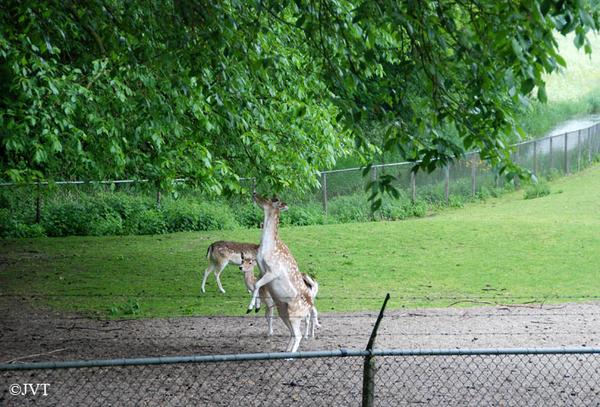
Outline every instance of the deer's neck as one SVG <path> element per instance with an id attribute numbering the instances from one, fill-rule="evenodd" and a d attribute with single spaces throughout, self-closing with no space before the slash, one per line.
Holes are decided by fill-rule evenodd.
<path id="1" fill-rule="evenodd" d="M 246 271 L 248 272 L 244 272 L 244 278 L 245 284 L 248 290 L 253 292 L 256 279 L 253 271 Z"/>
<path id="2" fill-rule="evenodd" d="M 269 247 L 276 244 L 279 239 L 278 231 L 279 219 L 279 214 L 277 211 L 276 213 L 270 214 L 265 213 L 264 217 L 263 228 L 260 244 L 263 247 Z"/>

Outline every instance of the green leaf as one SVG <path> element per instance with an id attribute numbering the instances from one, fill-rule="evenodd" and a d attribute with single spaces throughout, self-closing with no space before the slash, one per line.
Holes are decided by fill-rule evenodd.
<path id="1" fill-rule="evenodd" d="M 547 98 L 546 89 L 544 85 L 542 85 L 538 87 L 538 92 L 537 96 L 539 101 L 543 103 L 547 103 Z"/>
<path id="2" fill-rule="evenodd" d="M 535 85 L 535 80 L 532 78 L 528 78 L 522 83 L 521 88 L 521 93 L 526 95 L 527 94 L 528 94 L 534 89 Z"/>
<path id="3" fill-rule="evenodd" d="M 375 212 L 380 209 L 380 208 L 382 204 L 382 200 L 383 199 L 379 198 L 378 199 L 372 202 L 371 207 L 371 212 Z"/>

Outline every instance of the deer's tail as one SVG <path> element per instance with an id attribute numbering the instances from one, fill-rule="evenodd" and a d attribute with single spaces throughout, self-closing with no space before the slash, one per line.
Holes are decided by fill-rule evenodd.
<path id="1" fill-rule="evenodd" d="M 206 259 L 209 260 L 213 250 L 213 245 L 211 244 L 208 248 L 207 250 Z"/>
<path id="2" fill-rule="evenodd" d="M 318 292 L 319 286 L 317 282 L 311 277 L 306 274 L 303 274 L 303 279 L 306 285 L 309 287 L 310 293 L 311 298 L 314 299 L 316 296 Z"/>

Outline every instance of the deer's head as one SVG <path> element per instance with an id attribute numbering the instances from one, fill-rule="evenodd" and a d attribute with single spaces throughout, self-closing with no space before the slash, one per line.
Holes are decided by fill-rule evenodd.
<path id="1" fill-rule="evenodd" d="M 286 202 L 281 202 L 279 198 L 275 194 L 272 199 L 265 198 L 258 194 L 254 194 L 253 199 L 262 210 L 266 213 L 271 213 L 275 211 L 280 212 L 289 209 Z"/>
<path id="2" fill-rule="evenodd" d="M 256 260 L 250 257 L 245 256 L 243 252 L 241 254 L 241 258 L 242 262 L 240 266 L 239 267 L 240 270 L 246 273 L 247 272 L 253 272 L 254 268 L 256 264 Z"/>

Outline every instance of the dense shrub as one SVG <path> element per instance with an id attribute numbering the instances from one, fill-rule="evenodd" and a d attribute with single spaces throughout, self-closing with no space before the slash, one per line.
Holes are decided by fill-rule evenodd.
<path id="1" fill-rule="evenodd" d="M 45 205 L 42 212 L 41 224 L 47 236 L 56 237 L 60 237 L 72 235 L 86 235 L 87 229 L 87 225 L 92 219 L 95 211 L 89 201 L 85 200 L 80 201 L 60 202 L 50 202 Z"/>
<path id="2" fill-rule="evenodd" d="M 245 204 L 235 204 L 232 208 L 232 213 L 233 211 L 235 221 L 242 227 L 249 228 L 254 228 L 258 227 L 263 221 L 263 212 L 253 203 L 247 203 Z"/>
<path id="3" fill-rule="evenodd" d="M 231 209 L 226 205 L 221 202 L 211 203 L 203 202 L 199 204 L 201 211 L 199 222 L 199 230 L 211 230 L 234 229 L 239 226 Z"/>
<path id="4" fill-rule="evenodd" d="M 32 238 L 45 236 L 42 226 L 35 223 L 29 224 L 21 217 L 17 214 L 13 213 L 8 209 L 4 208 L 0 208 L 0 237 L 25 238 Z"/>
<path id="5" fill-rule="evenodd" d="M 290 205 L 290 209 L 285 212 L 281 215 L 280 220 L 282 226 L 292 225 L 296 226 L 319 225 L 331 223 L 330 219 L 325 214 L 323 210 L 322 204 L 308 203 L 310 204 L 298 205 Z"/>
<path id="6" fill-rule="evenodd" d="M 328 212 L 329 216 L 339 223 L 358 222 L 367 221 L 371 219 L 369 204 L 364 194 L 354 194 L 356 195 L 340 196 L 336 197 L 328 201 Z"/>
<path id="7" fill-rule="evenodd" d="M 87 224 L 85 230 L 87 231 L 86 235 L 97 236 L 104 236 L 123 235 L 123 220 L 118 214 L 108 213 L 103 216 L 96 214 L 93 216 Z"/>
<path id="8" fill-rule="evenodd" d="M 526 189 L 526 193 L 525 194 L 524 199 L 532 199 L 550 195 L 551 192 L 550 187 L 545 181 L 540 181 L 539 183 L 535 184 L 530 187 Z"/>

